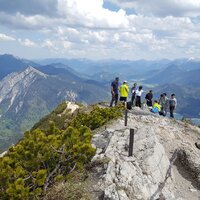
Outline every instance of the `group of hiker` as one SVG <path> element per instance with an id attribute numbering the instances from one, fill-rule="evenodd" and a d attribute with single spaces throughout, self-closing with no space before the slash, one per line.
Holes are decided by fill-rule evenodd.
<path id="1" fill-rule="evenodd" d="M 122 85 L 119 86 L 119 77 L 116 77 L 114 81 L 111 84 L 111 92 L 112 98 L 110 103 L 110 107 L 112 107 L 114 102 L 115 105 L 117 105 L 119 99 L 120 102 L 126 102 L 127 108 L 128 106 L 130 107 L 134 106 L 142 108 L 141 96 L 144 93 L 143 86 L 141 86 L 137 87 L 137 83 L 134 83 L 130 91 L 129 89 L 129 85 L 128 87 L 127 81 L 123 81 Z M 151 89 L 145 96 L 146 104 L 151 112 L 161 114 L 159 115 L 166 116 L 169 109 L 170 113 L 170 117 L 174 119 L 174 111 L 176 108 L 177 104 L 177 100 L 175 96 L 175 94 L 172 94 L 170 98 L 168 98 L 166 93 L 161 94 L 159 100 L 154 100 L 153 102 L 153 92 Z M 129 94 L 129 92 L 131 92 L 131 101 L 127 102 Z"/>

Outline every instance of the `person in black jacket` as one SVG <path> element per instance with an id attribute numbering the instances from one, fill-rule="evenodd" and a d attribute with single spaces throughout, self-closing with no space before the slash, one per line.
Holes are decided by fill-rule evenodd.
<path id="1" fill-rule="evenodd" d="M 117 105 L 118 99 L 118 92 L 119 88 L 118 90 L 119 84 L 118 86 L 119 82 L 118 84 L 119 80 L 119 77 L 114 78 L 116 79 L 111 83 L 111 93 L 112 99 L 111 97 L 110 107 L 112 107 L 113 103 L 114 101 L 115 103 L 115 107 Z"/>
<path id="2" fill-rule="evenodd" d="M 134 101 L 136 96 L 137 84 L 138 83 L 134 83 L 132 88 L 131 89 L 132 96 L 131 99 L 132 106 L 134 106 Z"/>
<path id="3" fill-rule="evenodd" d="M 154 91 L 150 90 L 149 91 L 148 93 L 147 93 L 145 97 L 147 106 L 150 107 L 152 107 L 152 105 L 153 93 L 152 92 Z"/>

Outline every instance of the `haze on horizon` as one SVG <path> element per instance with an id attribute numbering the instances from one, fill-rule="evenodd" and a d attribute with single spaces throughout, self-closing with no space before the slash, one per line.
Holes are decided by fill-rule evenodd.
<path id="1" fill-rule="evenodd" d="M 76 58 L 99 59 L 123 59 L 134 60 L 143 59 L 152 60 L 166 58 L 170 59 L 185 58 L 195 58 L 200 59 L 200 1 L 196 0 L 165 0 L 161 1 L 157 0 L 141 0 L 41 0 L 29 0 L 31 1 L 22 0 L 8 1 L 0 0 L 0 54 L 12 54 L 16 56 L 32 59 L 41 58 Z"/>

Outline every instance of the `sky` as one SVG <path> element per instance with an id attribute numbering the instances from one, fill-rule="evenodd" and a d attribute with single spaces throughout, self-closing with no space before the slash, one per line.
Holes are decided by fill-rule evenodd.
<path id="1" fill-rule="evenodd" d="M 55 58 L 84 58 L 96 60 L 103 59 L 111 59 L 134 60 L 142 59 L 151 60 L 164 59 L 193 58 L 200 59 L 200 0 L 27 0 L 0 0 L 0 54 L 12 54 L 19 57 L 30 59 Z"/>

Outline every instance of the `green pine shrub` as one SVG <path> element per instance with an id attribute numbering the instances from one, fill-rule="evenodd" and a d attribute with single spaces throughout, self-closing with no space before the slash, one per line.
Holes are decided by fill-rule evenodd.
<path id="1" fill-rule="evenodd" d="M 54 178 L 58 175 L 62 175 L 66 176 L 74 167 L 81 168 L 92 159 L 95 153 L 95 149 L 91 145 L 92 134 L 88 127 L 83 126 L 78 129 L 69 126 L 65 131 L 60 131 L 55 128 L 47 134 L 38 129 L 31 132 L 26 132 L 23 139 L 17 145 L 10 148 L 8 154 L 2 158 L 0 158 L 0 196 L 4 199 L 26 199 L 31 198 L 35 199 L 40 196 L 44 190 L 45 184 L 51 185 L 46 181 Z"/>
<path id="2" fill-rule="evenodd" d="M 116 119 L 122 115 L 122 111 L 124 110 L 124 107 L 120 105 L 116 107 L 106 108 L 101 108 L 97 106 L 94 106 L 93 110 L 91 112 L 87 113 L 79 113 L 69 124 L 70 126 L 75 127 L 86 126 L 93 130 L 102 126 L 108 122 L 113 119 Z"/>
<path id="3" fill-rule="evenodd" d="M 92 136 L 92 130 L 93 130 L 118 117 L 122 114 L 123 107 L 105 108 L 99 108 L 98 106 L 94 106 L 90 112 L 77 113 L 67 124 L 67 128 L 63 129 L 65 121 L 64 118 L 58 127 L 54 124 L 58 123 L 57 118 L 50 117 L 50 119 L 44 119 L 45 125 L 44 126 L 40 120 L 40 127 L 46 127 L 42 130 L 38 128 L 24 133 L 24 137 L 14 146 L 10 147 L 9 151 L 5 156 L 0 158 L 0 197 L 2 200 L 33 199 L 39 199 L 44 196 L 48 188 L 52 186 L 57 181 L 66 181 L 70 180 L 70 174 L 75 170 L 79 170 L 84 169 L 85 165 L 90 162 L 90 161 L 95 154 L 95 150 L 92 146 L 91 142 Z M 58 114 L 67 108 L 64 104 L 53 114 L 59 118 Z M 69 191 L 73 190 L 73 186 L 69 186 Z"/>

